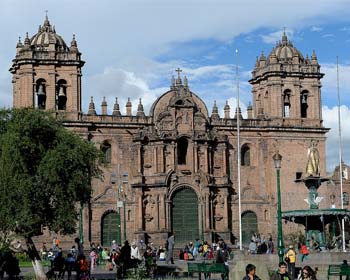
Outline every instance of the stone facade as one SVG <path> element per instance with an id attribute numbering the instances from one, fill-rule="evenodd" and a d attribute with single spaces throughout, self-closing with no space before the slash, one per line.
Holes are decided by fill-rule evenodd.
<path id="1" fill-rule="evenodd" d="M 276 172 L 272 158 L 277 149 L 283 158 L 281 172 L 282 210 L 305 209 L 309 206 L 303 201 L 307 194 L 306 188 L 293 182 L 305 172 L 308 149 L 312 140 L 318 141 L 322 176 L 326 173 L 325 145 L 327 129 L 322 126 L 320 81 L 323 75 L 314 52 L 311 58 L 305 57 L 294 47 L 285 34 L 267 58 L 262 54 L 257 60 L 252 75 L 253 106 L 248 107 L 248 118 L 243 119 L 238 109 L 235 118 L 230 118 L 230 107 L 226 104 L 224 117 L 220 117 L 215 102 L 211 113 L 208 112 L 207 106 L 196 93 L 192 92 L 186 77 L 181 77 L 179 68 L 176 78 L 171 79 L 169 91 L 160 96 L 152 105 L 149 115 L 145 114 L 140 100 L 136 115 L 132 115 L 132 105 L 130 101 L 126 104 L 126 114 L 122 114 L 117 98 L 111 115 L 107 115 L 107 102 L 103 100 L 100 115 L 96 114 L 95 105 L 92 97 L 87 115 L 81 111 L 81 69 L 84 65 L 74 37 L 69 48 L 46 19 L 44 24 L 31 39 L 27 36 L 24 44 L 18 43 L 16 57 L 10 70 L 13 75 L 14 107 L 37 107 L 47 110 L 54 110 L 58 116 L 64 118 L 66 127 L 96 145 L 104 153 L 103 180 L 92 180 L 93 192 L 90 204 L 84 207 L 84 235 L 86 240 L 107 245 L 112 237 L 122 240 L 125 233 L 129 240 L 140 239 L 162 244 L 170 232 L 174 231 L 180 243 L 199 237 L 209 241 L 219 236 L 234 242 L 239 237 L 238 190 L 238 176 L 237 159 L 240 154 L 242 216 L 244 240 L 248 240 L 254 231 L 275 237 L 277 232 L 276 207 Z M 237 147 L 237 116 L 240 120 L 240 147 Z M 117 214 L 117 220 L 107 220 L 112 213 Z M 320 187 L 320 196 L 329 189 Z"/>

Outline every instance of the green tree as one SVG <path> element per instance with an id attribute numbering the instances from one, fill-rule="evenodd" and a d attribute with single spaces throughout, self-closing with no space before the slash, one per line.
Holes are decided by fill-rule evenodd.
<path id="1" fill-rule="evenodd" d="M 82 139 L 63 127 L 62 123 L 53 118 L 52 114 L 38 110 L 26 108 L 27 109 L 0 110 L 0 199 L 1 203 L 0 214 L 0 232 L 13 232 L 23 237 L 26 242 L 28 255 L 32 259 L 37 278 L 44 278 L 39 256 L 31 237 L 42 234 L 42 227 L 63 234 L 71 234 L 75 232 L 78 218 L 78 210 L 79 202 L 83 203 L 89 201 L 91 194 L 91 186 L 90 181 L 92 177 L 98 177 L 101 173 L 98 167 L 99 152 L 91 143 Z"/>

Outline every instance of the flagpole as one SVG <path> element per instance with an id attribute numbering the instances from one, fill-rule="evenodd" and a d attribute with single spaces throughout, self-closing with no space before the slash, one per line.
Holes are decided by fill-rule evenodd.
<path id="1" fill-rule="evenodd" d="M 340 181 L 341 201 L 341 209 L 344 209 L 343 191 L 343 187 L 342 162 L 342 142 L 341 123 L 340 104 L 340 100 L 339 79 L 339 73 L 338 60 L 338 56 L 336 57 L 337 81 L 337 87 L 338 107 L 338 126 L 339 146 L 339 173 Z M 342 218 L 342 246 L 343 252 L 346 252 L 345 241 L 345 231 L 344 218 Z"/>
<path id="2" fill-rule="evenodd" d="M 240 139 L 240 119 L 239 108 L 240 104 L 239 103 L 239 86 L 238 65 L 238 50 L 237 48 L 235 52 L 236 54 L 236 75 L 237 95 L 237 105 L 236 109 L 237 125 L 237 156 L 238 184 L 238 204 L 239 212 L 238 210 L 239 218 L 239 249 L 242 250 L 242 227 L 241 206 L 241 172 L 240 168 L 241 164 Z"/>

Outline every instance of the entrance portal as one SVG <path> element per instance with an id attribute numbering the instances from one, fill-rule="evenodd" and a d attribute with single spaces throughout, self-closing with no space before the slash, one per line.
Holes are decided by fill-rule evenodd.
<path id="1" fill-rule="evenodd" d="M 195 241 L 196 238 L 199 238 L 198 203 L 198 199 L 196 194 L 191 188 L 185 188 L 178 191 L 173 195 L 172 218 L 172 229 L 175 233 L 175 239 L 176 243 L 187 243 L 191 241 Z"/>
<path id="2" fill-rule="evenodd" d="M 103 247 L 110 247 L 113 240 L 114 240 L 119 244 L 121 244 L 121 233 L 120 218 L 120 214 L 115 212 L 111 212 L 107 214 L 102 218 L 102 235 L 101 233 Z"/>
<path id="3" fill-rule="evenodd" d="M 253 234 L 258 233 L 257 215 L 253 212 L 251 211 L 249 211 L 242 214 L 242 243 L 245 244 L 249 244 L 250 241 Z"/>

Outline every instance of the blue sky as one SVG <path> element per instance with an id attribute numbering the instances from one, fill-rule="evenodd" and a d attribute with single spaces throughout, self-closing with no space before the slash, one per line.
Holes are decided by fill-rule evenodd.
<path id="1" fill-rule="evenodd" d="M 322 70 L 326 75 L 322 82 L 323 113 L 324 125 L 332 129 L 328 136 L 327 147 L 327 170 L 331 171 L 338 162 L 336 74 L 336 56 L 339 55 L 340 86 L 343 135 L 343 157 L 346 163 L 350 164 L 350 109 L 350 1 L 325 0 L 311 1 L 300 0 L 288 1 L 271 0 L 267 1 L 191 0 L 142 0 L 115 1 L 111 0 L 59 0 L 0 0 L 0 35 L 2 39 L 0 46 L 0 106 L 12 106 L 12 91 L 11 76 L 8 70 L 15 55 L 15 47 L 19 36 L 24 37 L 27 31 L 31 37 L 37 32 L 38 26 L 42 24 L 47 10 L 50 21 L 69 46 L 73 34 L 76 34 L 78 45 L 86 64 L 83 70 L 83 86 L 84 108 L 86 112 L 90 96 L 94 96 L 97 109 L 105 95 L 111 112 L 115 96 L 119 98 L 121 109 L 129 96 L 133 102 L 133 110 L 137 108 L 138 99 L 142 98 L 146 113 L 156 97 L 168 90 L 171 77 L 174 73 L 175 68 L 180 67 L 188 78 L 191 89 L 204 99 L 210 112 L 215 98 L 221 112 L 227 99 L 234 108 L 236 94 L 234 78 L 235 48 L 239 49 L 239 63 L 241 98 L 243 112 L 251 100 L 250 86 L 248 82 L 256 57 L 263 51 L 267 56 L 275 44 L 276 40 L 280 40 L 285 26 L 288 37 L 304 56 L 315 50 Z"/>

